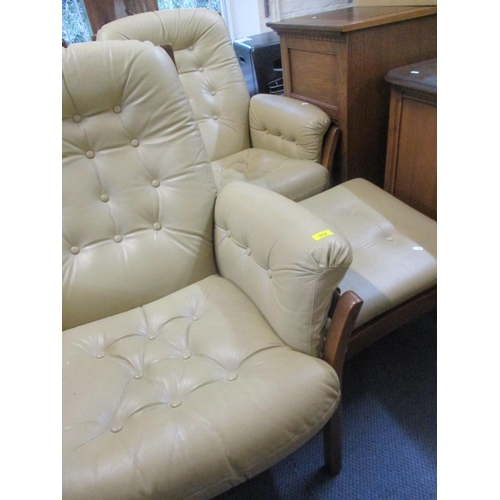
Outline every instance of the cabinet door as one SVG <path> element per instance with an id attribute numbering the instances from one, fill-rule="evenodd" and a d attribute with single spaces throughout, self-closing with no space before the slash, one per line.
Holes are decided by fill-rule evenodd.
<path id="1" fill-rule="evenodd" d="M 281 45 L 285 95 L 309 102 L 319 106 L 334 120 L 339 120 L 339 109 L 343 106 L 341 101 L 343 82 L 347 76 L 344 59 L 345 45 L 344 35 L 338 35 L 343 39 L 344 43 L 340 43 L 331 37 L 326 39 L 319 36 L 306 38 L 281 36 Z"/>
<path id="2" fill-rule="evenodd" d="M 388 150 L 385 187 L 387 191 L 414 208 L 436 220 L 437 216 L 437 107 L 435 101 L 422 99 L 392 91 L 391 116 L 389 130 Z"/>

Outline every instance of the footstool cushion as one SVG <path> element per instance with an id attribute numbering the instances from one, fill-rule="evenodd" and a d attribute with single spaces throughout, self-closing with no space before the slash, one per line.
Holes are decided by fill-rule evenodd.
<path id="1" fill-rule="evenodd" d="M 437 223 L 394 197 L 385 191 L 364 179 L 359 178 L 348 181 L 299 203 L 329 221 L 347 238 L 351 245 L 353 253 L 353 261 L 340 285 L 341 291 L 353 290 L 363 299 L 364 303 L 356 323 L 356 327 L 361 326 L 377 316 L 399 305 L 420 293 L 436 285 L 437 281 Z"/>

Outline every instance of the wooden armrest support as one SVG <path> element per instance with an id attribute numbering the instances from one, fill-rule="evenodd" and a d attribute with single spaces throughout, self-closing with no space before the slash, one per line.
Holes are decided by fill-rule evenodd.
<path id="1" fill-rule="evenodd" d="M 333 311 L 323 353 L 323 359 L 331 365 L 335 370 L 341 383 L 344 362 L 350 337 L 359 313 L 364 301 L 353 291 L 346 291 L 340 296 L 335 292 L 332 303 Z"/>
<path id="2" fill-rule="evenodd" d="M 332 299 L 331 314 L 331 321 L 324 348 L 323 357 L 336 371 L 341 385 L 344 362 L 350 337 L 364 300 L 352 291 L 347 291 L 340 295 L 337 289 Z M 324 450 L 325 464 L 329 473 L 334 476 L 340 472 L 342 465 L 342 408 L 340 399 L 339 406 L 324 428 Z"/>
<path id="3" fill-rule="evenodd" d="M 325 135 L 323 142 L 322 156 L 320 162 L 328 171 L 330 175 L 330 182 L 333 174 L 333 165 L 335 154 L 340 136 L 340 129 L 332 123 L 331 124 Z"/>

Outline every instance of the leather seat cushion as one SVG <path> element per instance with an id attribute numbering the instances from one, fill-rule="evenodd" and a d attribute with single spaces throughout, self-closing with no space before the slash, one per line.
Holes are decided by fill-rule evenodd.
<path id="1" fill-rule="evenodd" d="M 355 326 L 360 326 L 377 316 L 435 285 L 437 281 L 437 223 L 394 197 L 382 189 L 363 179 L 353 179 L 301 202 L 302 206 L 323 217 L 336 227 L 350 242 L 353 253 L 353 261 L 340 285 L 342 291 L 353 290 L 363 299 L 364 303 Z"/>
<path id="2" fill-rule="evenodd" d="M 211 162 L 213 173 L 219 190 L 228 183 L 238 180 L 248 182 L 267 188 L 295 201 L 300 201 L 323 191 L 328 187 L 329 181 L 328 169 L 312 161 L 291 158 L 272 151 L 255 148 L 251 148 L 221 159 Z"/>
<path id="3" fill-rule="evenodd" d="M 215 275 L 144 306 L 63 332 L 63 494 L 73 500 L 136 499 L 163 494 L 170 499 L 212 497 L 266 469 L 297 449 L 324 425 L 339 403 L 339 382 L 334 370 L 322 360 L 294 351 L 282 343 L 246 296 L 227 280 Z"/>

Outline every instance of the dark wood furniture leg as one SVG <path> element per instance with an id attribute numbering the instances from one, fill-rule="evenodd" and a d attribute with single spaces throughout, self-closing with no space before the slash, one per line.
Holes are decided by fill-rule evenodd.
<path id="1" fill-rule="evenodd" d="M 330 325 L 324 348 L 323 359 L 329 363 L 335 370 L 339 378 L 341 388 L 343 368 L 350 336 L 363 303 L 362 299 L 352 291 L 347 291 L 340 296 L 337 291 L 332 301 L 332 312 Z M 325 465 L 331 475 L 336 475 L 340 472 L 342 463 L 342 428 L 341 424 L 342 416 L 341 399 L 339 406 L 323 430 L 325 459 Z"/>

